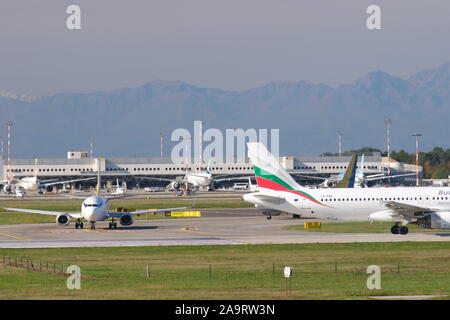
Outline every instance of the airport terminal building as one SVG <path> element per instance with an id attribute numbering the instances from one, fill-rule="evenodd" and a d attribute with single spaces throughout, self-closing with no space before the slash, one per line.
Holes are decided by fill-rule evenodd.
<path id="1" fill-rule="evenodd" d="M 40 179 L 56 179 L 67 180 L 96 175 L 99 167 L 104 182 L 126 181 L 128 187 L 165 186 L 164 182 L 139 179 L 141 177 L 169 178 L 170 179 L 182 176 L 186 173 L 186 169 L 193 172 L 206 168 L 207 164 L 174 164 L 170 158 L 90 158 L 87 151 L 69 151 L 66 159 L 12 159 L 9 164 L 10 176 L 20 178 L 37 174 Z M 321 177 L 326 178 L 344 172 L 352 157 L 294 156 L 279 157 L 281 165 L 301 183 L 307 185 L 320 184 L 320 180 L 308 177 Z M 374 154 L 370 156 L 365 156 L 364 165 L 364 171 L 365 175 L 380 174 L 399 174 L 416 172 L 416 166 L 397 162 L 381 156 L 381 154 Z M 218 176 L 222 178 L 240 176 L 248 176 L 253 174 L 252 166 L 247 160 L 241 161 L 233 160 L 222 163 L 213 163 L 209 166 L 213 176 Z M 409 185 L 415 183 L 415 176 L 396 178 L 395 183 Z M 2 171 L 4 180 L 8 175 L 8 162 L 4 159 Z M 228 186 L 234 183 L 225 181 L 219 186 Z M 96 182 L 89 181 L 82 184 L 86 186 L 90 186 Z"/>

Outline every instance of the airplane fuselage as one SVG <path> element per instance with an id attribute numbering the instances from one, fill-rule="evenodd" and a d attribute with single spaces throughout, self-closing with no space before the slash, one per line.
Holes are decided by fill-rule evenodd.
<path id="1" fill-rule="evenodd" d="M 304 217 L 312 217 L 328 219 L 333 219 L 345 221 L 364 221 L 373 220 L 378 221 L 377 216 L 388 210 L 385 205 L 388 201 L 393 201 L 404 204 L 422 207 L 432 208 L 436 213 L 449 214 L 450 210 L 450 188 L 434 187 L 395 187 L 391 188 L 372 188 L 356 189 L 352 188 L 342 189 L 312 189 L 308 190 L 303 193 L 270 190 L 259 187 L 260 192 L 266 192 L 276 196 L 280 196 L 280 201 L 273 201 L 267 202 L 258 197 L 254 197 L 258 193 L 251 193 L 244 195 L 244 200 L 262 207 L 269 207 L 277 210 L 300 215 Z"/>
<path id="2" fill-rule="evenodd" d="M 109 207 L 109 203 L 104 197 L 100 196 L 93 196 L 86 198 L 83 202 L 81 206 L 81 212 L 84 219 L 89 222 L 102 221 L 107 219 L 107 214 Z"/>
<path id="3" fill-rule="evenodd" d="M 204 172 L 206 173 L 190 173 L 185 176 L 185 181 L 186 179 L 187 183 L 195 187 L 205 187 L 210 185 L 212 181 L 212 177 L 211 174 Z"/>

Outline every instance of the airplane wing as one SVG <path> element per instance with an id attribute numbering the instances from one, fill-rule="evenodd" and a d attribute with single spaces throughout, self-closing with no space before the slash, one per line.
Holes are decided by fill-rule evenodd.
<path id="1" fill-rule="evenodd" d="M 405 176 L 409 176 L 416 175 L 416 173 L 410 173 L 406 174 L 403 174 L 387 176 L 376 177 L 372 176 L 366 177 L 366 181 L 371 181 L 384 179 L 400 177 Z"/>
<path id="2" fill-rule="evenodd" d="M 390 209 L 397 215 L 407 220 L 411 220 L 420 218 L 425 216 L 425 215 L 430 213 L 436 211 L 431 208 L 417 206 L 401 203 L 394 201 L 389 201 L 385 203 L 385 205 L 388 209 Z"/>
<path id="3" fill-rule="evenodd" d="M 45 187 L 60 184 L 69 183 L 81 181 L 85 181 L 89 180 L 98 179 L 95 177 L 90 177 L 88 178 L 77 179 L 71 180 L 60 181 L 52 182 L 40 183 L 40 185 Z"/>
<path id="4" fill-rule="evenodd" d="M 83 214 L 79 213 L 72 213 L 55 211 L 51 211 L 39 210 L 32 209 L 14 208 L 0 207 L 0 209 L 3 209 L 8 211 L 12 211 L 29 213 L 33 213 L 40 214 L 57 216 L 59 215 L 66 214 L 70 216 L 72 218 L 81 218 Z"/>
<path id="5" fill-rule="evenodd" d="M 314 176 L 310 175 L 312 176 L 305 175 L 291 174 L 294 177 L 300 177 L 312 179 L 321 180 L 326 181 L 324 180 L 329 180 L 329 179 L 322 177 Z"/>
<path id="6" fill-rule="evenodd" d="M 72 198 L 78 199 L 82 199 L 84 200 L 89 196 L 79 196 L 68 194 L 58 194 L 58 196 Z"/>
<path id="7" fill-rule="evenodd" d="M 106 198 L 108 201 L 111 200 L 119 199 L 124 198 L 135 196 L 137 196 L 137 194 L 127 194 L 129 195 L 124 195 L 112 197 L 106 197 Z"/>
<path id="8" fill-rule="evenodd" d="M 180 181 L 182 180 L 172 179 L 163 178 L 147 177 L 139 177 L 137 178 L 150 180 L 161 181 L 171 182 L 174 181 Z"/>
<path id="9" fill-rule="evenodd" d="M 109 212 L 107 213 L 108 217 L 113 218 L 119 218 L 125 214 L 136 215 L 150 213 L 156 213 L 173 211 L 182 210 L 188 209 L 190 207 L 180 207 L 176 208 L 169 208 L 155 209 L 149 210 L 151 209 L 135 211 L 127 212 Z"/>
<path id="10" fill-rule="evenodd" d="M 255 176 L 247 176 L 243 177 L 236 177 L 222 178 L 218 178 L 220 179 L 213 178 L 213 181 L 218 182 L 225 181 L 242 180 L 249 180 L 247 179 L 252 178 Z"/>

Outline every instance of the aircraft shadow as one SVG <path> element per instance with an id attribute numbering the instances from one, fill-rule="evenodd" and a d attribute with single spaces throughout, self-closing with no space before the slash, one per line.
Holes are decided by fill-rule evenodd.
<path id="1" fill-rule="evenodd" d="M 131 226 L 127 227 L 121 226 L 123 227 L 118 227 L 117 231 L 118 230 L 149 230 L 156 229 L 159 227 L 157 226 Z M 114 230 L 113 228 L 112 230 Z"/>
<path id="2" fill-rule="evenodd" d="M 448 237 L 450 237 L 450 233 L 436 233 L 437 236 Z"/>

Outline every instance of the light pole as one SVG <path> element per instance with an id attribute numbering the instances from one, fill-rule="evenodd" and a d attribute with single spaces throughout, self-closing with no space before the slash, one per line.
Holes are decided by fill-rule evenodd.
<path id="1" fill-rule="evenodd" d="M 10 174 L 11 170 L 10 166 L 11 158 L 11 129 L 14 124 L 12 121 L 9 121 L 4 124 L 7 126 L 8 134 L 8 153 L 7 172 L 7 177 L 6 177 L 8 181 L 11 181 L 11 177 Z"/>
<path id="2" fill-rule="evenodd" d="M 391 146 L 390 137 L 392 121 L 391 119 L 388 119 L 385 121 L 387 125 L 387 147 L 388 165 L 388 173 L 389 177 L 391 175 L 390 158 L 390 152 Z"/>
<path id="3" fill-rule="evenodd" d="M 421 133 L 414 133 L 416 134 L 411 135 L 416 137 L 416 186 L 419 186 L 419 137 L 423 136 L 422 135 Z"/>
<path id="4" fill-rule="evenodd" d="M 163 158 L 163 143 L 164 135 L 161 131 L 160 133 L 160 157 Z"/>
<path id="5" fill-rule="evenodd" d="M 341 157 L 342 151 L 342 135 L 343 135 L 341 131 L 339 131 L 338 134 L 338 147 L 339 157 Z"/>

